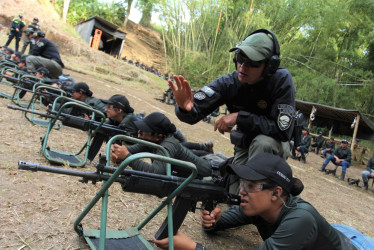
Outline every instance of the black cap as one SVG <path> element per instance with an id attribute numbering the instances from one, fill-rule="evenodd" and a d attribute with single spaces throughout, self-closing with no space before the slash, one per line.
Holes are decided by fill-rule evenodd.
<path id="1" fill-rule="evenodd" d="M 40 20 L 36 17 L 34 17 L 33 20 L 38 21 Z"/>
<path id="2" fill-rule="evenodd" d="M 44 38 L 45 37 L 45 33 L 42 31 L 37 31 L 37 37 L 41 37 Z"/>
<path id="3" fill-rule="evenodd" d="M 134 111 L 134 109 L 130 106 L 129 102 L 125 96 L 116 94 L 118 95 L 114 95 L 108 100 L 104 100 L 102 99 L 101 101 L 106 104 L 111 104 L 116 108 L 122 109 L 125 113 L 133 113 Z"/>
<path id="4" fill-rule="evenodd" d="M 50 73 L 48 69 L 44 67 L 39 67 L 38 69 L 33 72 L 37 73 L 35 72 L 42 73 L 45 75 L 49 75 L 49 73 Z"/>
<path id="5" fill-rule="evenodd" d="M 136 121 L 134 122 L 136 126 L 140 131 L 153 133 L 166 134 L 175 133 L 176 129 L 175 125 L 163 114 L 158 112 L 153 112 L 147 116 L 142 120 Z"/>
<path id="6" fill-rule="evenodd" d="M 332 137 L 330 137 L 330 140 L 334 140 L 334 138 Z"/>
<path id="7" fill-rule="evenodd" d="M 8 47 L 7 46 L 5 50 L 10 54 L 14 54 L 14 50 Z"/>
<path id="8" fill-rule="evenodd" d="M 244 165 L 239 165 L 229 164 L 227 168 L 228 172 L 236 175 L 243 179 L 254 181 L 263 180 L 267 179 L 275 183 L 283 188 L 290 193 L 293 183 L 292 169 L 285 160 L 280 157 L 280 156 L 268 153 L 261 153 L 256 155 L 252 158 Z"/>
<path id="9" fill-rule="evenodd" d="M 19 64 L 17 63 L 22 63 L 26 64 L 26 59 L 24 58 L 22 58 L 15 63 Z"/>
<path id="10" fill-rule="evenodd" d="M 90 90 L 88 85 L 84 82 L 78 82 L 80 83 L 76 83 L 73 87 L 73 90 L 77 92 L 82 92 L 84 94 L 89 93 Z"/>
<path id="11" fill-rule="evenodd" d="M 23 52 L 15 52 L 14 55 L 19 58 L 21 58 L 23 54 L 21 53 Z"/>
<path id="12" fill-rule="evenodd" d="M 341 142 L 342 143 L 348 144 L 348 140 L 346 139 L 342 139 Z"/>

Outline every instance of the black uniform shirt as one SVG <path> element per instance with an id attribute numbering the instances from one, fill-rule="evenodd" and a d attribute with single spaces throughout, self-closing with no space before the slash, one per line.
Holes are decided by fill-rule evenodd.
<path id="1" fill-rule="evenodd" d="M 290 140 L 293 131 L 295 110 L 295 90 L 291 74 L 285 69 L 278 69 L 271 77 L 263 80 L 255 84 L 251 85 L 239 81 L 237 72 L 220 77 L 194 94 L 194 108 L 189 112 L 182 110 L 177 106 L 175 111 L 178 118 L 182 121 L 193 124 L 199 121 L 212 112 L 221 105 L 226 104 L 230 113 L 238 112 L 237 123 L 237 129 L 245 134 L 251 139 L 260 134 L 268 135 L 278 140 L 285 141 Z"/>
<path id="2" fill-rule="evenodd" d="M 18 27 L 20 33 L 22 30 L 25 26 L 25 22 L 17 18 L 14 18 L 11 23 L 11 31 L 15 31 Z"/>
<path id="3" fill-rule="evenodd" d="M 37 42 L 35 46 L 33 46 L 32 50 L 30 53 L 30 55 L 39 56 L 56 61 L 58 63 L 62 66 L 60 67 L 64 67 L 64 64 L 63 64 L 59 53 L 57 48 L 52 42 L 45 38 L 40 38 Z"/>
<path id="4" fill-rule="evenodd" d="M 39 31 L 40 29 L 40 25 L 36 23 L 30 22 L 30 25 L 29 23 L 28 28 L 30 28 L 35 32 Z"/>
<path id="5" fill-rule="evenodd" d="M 351 149 L 348 147 L 347 146 L 344 150 L 342 147 L 338 147 L 336 151 L 334 153 L 339 159 L 343 160 L 343 159 L 348 162 L 351 162 Z"/>

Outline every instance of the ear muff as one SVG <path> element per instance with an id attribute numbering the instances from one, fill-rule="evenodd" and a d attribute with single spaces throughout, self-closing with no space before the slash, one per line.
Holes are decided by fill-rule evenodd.
<path id="1" fill-rule="evenodd" d="M 264 33 L 271 36 L 273 43 L 273 55 L 267 60 L 262 76 L 265 78 L 271 77 L 277 70 L 279 67 L 281 59 L 280 56 L 280 47 L 277 39 L 275 35 L 271 30 L 265 29 L 260 29 L 253 32 L 249 35 L 246 38 L 254 34 L 259 33 Z M 233 60 L 236 67 L 236 60 L 235 55 Z M 239 50 L 238 52 L 238 50 L 234 52 L 237 53 L 241 50 Z"/>
<path id="2" fill-rule="evenodd" d="M 235 51 L 233 59 L 234 64 L 236 69 L 237 69 L 237 65 L 236 54 L 238 54 L 240 51 L 240 49 L 239 49 L 235 50 Z"/>
<path id="3" fill-rule="evenodd" d="M 266 78 L 271 76 L 276 72 L 279 67 L 281 59 L 280 58 L 280 47 L 277 39 L 275 35 L 271 30 L 265 29 L 260 29 L 251 33 L 249 36 L 258 33 L 264 33 L 271 36 L 273 43 L 273 54 L 267 61 L 262 75 Z"/>

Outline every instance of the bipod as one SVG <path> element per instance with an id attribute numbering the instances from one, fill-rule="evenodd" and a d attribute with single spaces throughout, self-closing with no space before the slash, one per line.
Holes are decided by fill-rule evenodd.
<path id="1" fill-rule="evenodd" d="M 86 104 L 64 96 L 61 96 L 56 98 L 52 107 L 52 110 L 55 114 L 54 118 L 50 119 L 48 124 L 46 133 L 42 141 L 42 154 L 50 163 L 62 165 L 67 164 L 71 167 L 83 167 L 87 161 L 91 138 L 101 127 L 105 121 L 105 115 L 101 112 L 92 108 L 92 107 Z M 72 107 L 76 107 L 82 110 L 92 113 L 92 118 L 89 120 L 79 117 L 71 116 L 71 119 L 65 121 L 65 125 L 83 130 L 88 132 L 87 140 L 82 147 L 78 152 L 74 153 L 53 149 L 48 146 L 48 142 L 49 136 L 52 130 L 64 114 L 63 111 Z M 100 120 L 94 130 L 93 130 L 86 126 L 90 121 L 95 121 L 95 118 L 99 118 Z M 68 101 L 64 103 L 56 110 L 58 105 L 63 101 Z M 64 125 L 64 121 L 62 124 Z"/>
<path id="2" fill-rule="evenodd" d="M 66 96 L 66 92 L 64 90 L 48 85 L 38 83 L 34 85 L 34 89 L 32 97 L 27 107 L 28 110 L 34 111 L 41 108 L 40 107 L 41 103 L 39 103 L 39 107 L 37 109 L 36 105 L 37 100 L 41 101 L 46 100 L 49 98 L 53 99 L 57 96 Z M 35 116 L 33 112 L 25 112 L 25 118 L 30 122 L 33 124 L 45 127 L 48 127 L 49 123 L 49 120 L 35 118 Z M 52 127 L 55 129 L 59 129 L 62 127 L 62 123 L 59 121 Z"/>
<path id="3" fill-rule="evenodd" d="M 20 78 L 24 73 L 24 72 L 17 69 L 17 65 L 15 65 L 10 62 L 2 62 L 0 65 L 1 70 L 0 73 L 0 83 L 3 85 L 9 86 L 11 87 L 18 82 Z M 0 97 L 6 98 L 8 99 L 12 99 L 12 93 L 0 92 Z"/>
<path id="4" fill-rule="evenodd" d="M 27 92 L 34 92 L 34 85 L 38 83 L 43 85 L 43 79 L 37 77 L 33 75 L 30 75 L 27 74 L 20 76 L 17 83 L 13 85 L 14 89 L 14 91 L 11 99 L 14 104 L 24 107 L 27 107 L 29 103 L 25 102 L 22 102 L 21 100 Z"/>

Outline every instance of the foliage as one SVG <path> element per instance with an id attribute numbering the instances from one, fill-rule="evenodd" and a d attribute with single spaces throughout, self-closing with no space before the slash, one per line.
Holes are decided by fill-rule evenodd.
<path id="1" fill-rule="evenodd" d="M 97 15 L 102 17 L 118 25 L 122 25 L 125 18 L 126 12 L 125 5 L 124 1 L 102 2 L 98 0 L 71 0 L 70 4 L 67 18 L 67 22 L 74 25 L 79 23 L 89 18 Z M 56 5 L 57 9 L 61 14 L 63 6 L 63 0 L 57 0 Z"/>
<path id="2" fill-rule="evenodd" d="M 152 13 L 157 10 L 161 15 L 161 25 L 156 28 L 161 31 L 168 60 L 165 71 L 172 71 L 176 74 L 183 74 L 195 88 L 206 84 L 218 77 L 235 70 L 229 50 L 253 31 L 260 28 L 270 29 L 276 34 L 281 47 L 282 67 L 286 68 L 292 73 L 296 89 L 296 95 L 298 99 L 350 109 L 357 109 L 374 119 L 374 79 L 374 0 L 348 0 L 343 2 L 338 0 L 250 0 L 137 0 L 136 5 L 142 12 L 142 24 L 149 27 Z M 99 15 L 121 26 L 125 17 L 128 1 L 120 0 L 109 3 L 103 3 L 98 0 L 71 0 L 68 22 L 75 24 L 95 15 Z M 62 8 L 63 0 L 57 0 L 56 5 Z"/>
<path id="3" fill-rule="evenodd" d="M 145 27 L 151 27 L 151 15 L 154 7 L 155 1 L 153 0 L 138 0 L 137 3 L 137 7 L 139 7 L 142 11 L 142 17 L 139 23 L 141 25 Z"/>
<path id="4" fill-rule="evenodd" d="M 255 1 L 233 0 L 201 0 L 181 1 L 163 0 L 158 4 L 158 8 L 162 13 L 163 32 L 166 50 L 172 60 L 170 66 L 176 74 L 182 74 L 196 87 L 204 85 L 218 77 L 234 70 L 232 62 L 232 54 L 227 52 L 239 41 L 243 40 L 250 32 L 259 28 L 265 28 L 270 29 L 276 34 L 281 47 L 282 57 L 281 67 L 285 67 L 292 73 L 295 84 L 297 98 L 303 100 L 350 109 L 359 110 L 374 119 L 374 83 L 373 79 L 374 67 L 374 2 L 365 0 L 350 0 L 343 2 L 336 0 L 259 0 Z"/>

